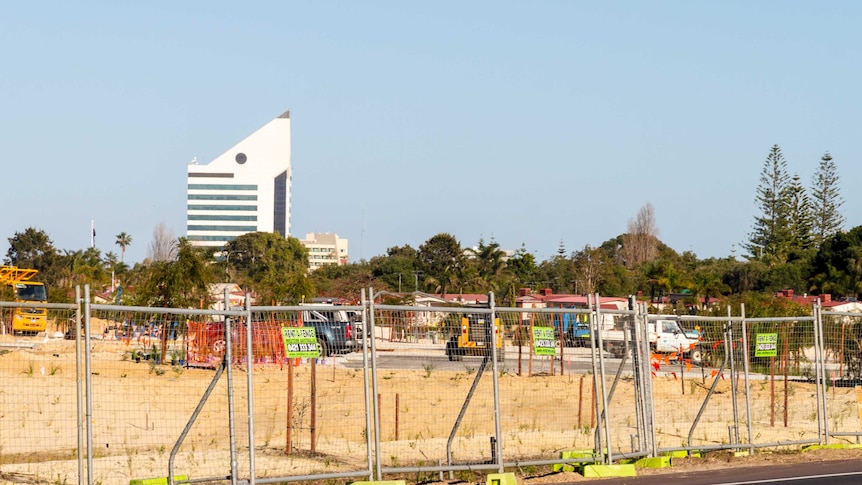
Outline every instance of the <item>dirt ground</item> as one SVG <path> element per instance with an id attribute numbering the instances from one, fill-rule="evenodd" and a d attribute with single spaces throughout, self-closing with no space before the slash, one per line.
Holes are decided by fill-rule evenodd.
<path id="1" fill-rule="evenodd" d="M 168 455 L 213 378 L 213 369 L 194 369 L 134 360 L 136 343 L 94 340 L 91 347 L 92 421 L 95 483 L 128 483 L 130 479 L 166 476 Z M 361 469 L 366 458 L 363 371 L 345 367 L 343 358 L 329 359 L 312 368 L 307 362 L 293 369 L 294 402 L 291 408 L 286 403 L 288 368 L 275 365 L 254 367 L 256 470 L 279 476 Z M 74 342 L 60 339 L 0 337 L 0 376 L 5 384 L 0 392 L 0 483 L 77 483 L 77 410 Z M 590 376 L 551 373 L 550 361 L 534 359 L 531 376 L 510 367 L 499 372 L 504 456 L 521 460 L 558 458 L 560 451 L 592 448 L 594 416 Z M 446 456 L 447 437 L 471 387 L 477 364 L 466 360 L 462 371 L 442 371 L 416 351 L 424 371 L 379 370 L 377 391 L 380 408 L 381 459 L 384 466 L 434 465 Z M 660 448 L 682 447 L 691 438 L 697 446 L 727 443 L 728 420 L 735 411 L 744 412 L 743 402 L 732 408 L 731 377 L 697 369 L 680 369 L 679 373 L 661 373 L 652 377 Z M 781 382 L 752 381 L 752 413 L 757 424 L 755 443 L 816 439 L 814 387 L 810 384 L 793 383 L 785 390 Z M 225 378 L 215 388 L 177 457 L 175 470 L 195 478 L 224 475 L 230 462 Z M 862 457 L 862 451 L 854 449 L 799 452 L 800 446 L 788 446 L 746 457 L 733 457 L 729 452 L 711 452 L 700 458 L 676 459 L 671 469 L 639 469 L 640 475 L 677 471 Z M 481 380 L 452 445 L 456 460 L 483 461 L 492 458 L 488 438 L 494 434 L 492 379 Z M 632 411 L 636 393 L 628 378 L 617 385 L 610 406 L 613 450 L 629 450 L 637 419 Z M 831 424 L 843 431 L 862 431 L 854 389 L 832 389 L 830 399 Z M 246 385 L 248 375 L 240 365 L 233 377 L 239 400 L 236 409 L 239 452 L 247 452 Z M 576 473 L 550 473 L 549 467 L 525 467 L 515 470 L 523 483 L 550 483 L 588 480 Z M 694 436 L 687 432 L 712 384 L 716 383 L 709 408 Z M 404 475 L 408 483 L 438 481 L 438 474 Z M 482 482 L 481 474 L 459 474 L 458 482 Z M 310 397 L 312 381 L 319 411 L 312 418 Z M 289 434 L 294 452 L 284 454 Z M 788 425 L 783 426 L 786 393 Z M 288 409 L 294 426 L 287 427 Z M 249 465 L 241 461 L 240 472 Z"/>

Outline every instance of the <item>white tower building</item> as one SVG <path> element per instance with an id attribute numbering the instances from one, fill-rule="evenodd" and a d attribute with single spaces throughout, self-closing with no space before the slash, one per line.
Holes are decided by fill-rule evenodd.
<path id="1" fill-rule="evenodd" d="M 187 205 L 187 238 L 193 245 L 220 247 L 240 235 L 250 232 L 276 232 L 287 238 L 290 230 L 290 202 L 292 171 L 291 156 L 290 116 L 288 110 L 207 164 L 201 165 L 194 162 L 188 166 Z"/>

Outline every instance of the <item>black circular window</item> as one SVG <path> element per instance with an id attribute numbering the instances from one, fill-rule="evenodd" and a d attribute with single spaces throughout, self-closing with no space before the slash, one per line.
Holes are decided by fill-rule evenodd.
<path id="1" fill-rule="evenodd" d="M 238 153 L 235 158 L 236 162 L 239 164 L 244 164 L 247 160 L 247 156 L 243 153 Z"/>

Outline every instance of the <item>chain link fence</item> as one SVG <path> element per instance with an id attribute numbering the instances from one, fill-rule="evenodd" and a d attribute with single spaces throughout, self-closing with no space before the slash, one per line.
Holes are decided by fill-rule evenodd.
<path id="1" fill-rule="evenodd" d="M 490 302 L 465 304 L 431 301 L 408 305 L 365 302 L 355 306 L 313 305 L 190 310 L 89 304 L 86 292 L 81 304 L 49 305 L 47 330 L 36 335 L 0 334 L 0 463 L 1 476 L 48 482 L 127 483 L 132 479 L 169 476 L 175 480 L 245 480 L 266 483 L 321 479 L 378 478 L 405 474 L 418 482 L 444 478 L 475 480 L 475 474 L 518 466 L 615 461 L 658 455 L 670 451 L 749 450 L 833 443 L 857 443 L 861 434 L 858 390 L 862 380 L 862 315 L 824 311 L 816 305 L 811 316 L 783 318 L 705 317 L 648 314 L 642 305 L 604 308 L 597 296 L 583 307 L 505 308 Z M 316 329 L 312 347 L 322 352 L 317 359 L 295 351 L 284 339 L 291 327 Z M 21 303 L 0 302 L 4 322 Z"/>

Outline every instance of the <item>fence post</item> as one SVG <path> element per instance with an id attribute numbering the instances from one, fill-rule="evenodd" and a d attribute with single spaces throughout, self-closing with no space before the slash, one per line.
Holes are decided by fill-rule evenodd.
<path id="1" fill-rule="evenodd" d="M 730 382 L 733 418 L 734 433 L 731 445 L 738 445 L 740 441 L 739 438 L 739 415 L 737 398 L 738 386 L 735 361 L 735 350 L 733 332 L 733 324 L 731 316 L 731 310 L 729 305 L 727 309 L 728 317 L 727 341 L 726 345 L 729 358 Z M 744 328 L 744 305 L 740 305 L 743 318 L 743 330 Z"/>
<path id="2" fill-rule="evenodd" d="M 650 362 L 651 357 L 648 326 L 648 312 L 645 303 L 641 303 L 637 307 L 636 320 L 640 319 L 641 347 L 643 355 L 648 357 L 644 359 L 643 365 L 644 391 L 644 400 L 646 408 L 644 411 L 644 421 L 645 435 L 649 442 L 648 446 L 651 450 L 652 456 L 658 456 L 658 442 L 654 400 L 653 383 Z"/>
<path id="3" fill-rule="evenodd" d="M 814 315 L 814 332 L 816 380 L 816 385 L 818 424 L 818 437 L 821 443 L 829 444 L 828 422 L 827 415 L 827 392 L 826 387 L 827 377 L 825 363 L 823 337 L 822 316 L 819 297 L 815 302 L 813 309 Z"/>
<path id="4" fill-rule="evenodd" d="M 371 377 L 372 391 L 374 396 L 379 395 L 376 361 L 376 343 L 374 325 L 375 320 L 374 309 L 374 295 L 373 288 L 369 287 L 368 291 L 370 299 L 369 308 L 370 317 L 369 319 L 372 332 L 371 343 Z M 376 476 L 377 481 L 382 481 L 380 441 L 381 443 L 380 430 L 380 409 L 372 398 L 372 405 L 374 424 L 374 446 L 375 454 Z"/>
<path id="5" fill-rule="evenodd" d="M 224 335 L 225 341 L 225 359 L 227 367 L 227 386 L 228 410 L 229 432 L 230 466 L 231 475 L 230 478 L 232 485 L 236 485 L 237 481 L 237 472 L 238 466 L 237 459 L 236 436 L 236 430 L 232 373 L 233 367 L 233 362 L 231 330 L 232 319 L 227 315 L 225 315 Z M 229 308 L 230 296 L 229 288 L 224 288 L 224 296 L 225 308 Z"/>
<path id="6" fill-rule="evenodd" d="M 603 448 L 603 438 L 600 430 L 601 422 L 597 424 L 596 420 L 600 413 L 598 395 L 600 391 L 604 394 L 600 385 L 600 371 L 598 360 L 602 354 L 603 341 L 598 321 L 598 315 L 593 303 L 593 294 L 588 294 L 587 296 L 590 313 L 591 333 L 595 337 L 590 339 L 592 352 L 591 355 L 592 373 L 593 379 L 591 409 L 592 413 L 591 420 L 591 428 L 594 424 L 596 428 L 594 433 L 595 439 L 594 447 L 597 454 L 602 452 Z"/>
<path id="7" fill-rule="evenodd" d="M 247 379 L 248 425 L 249 455 L 249 485 L 255 485 L 255 446 L 254 421 L 253 371 L 254 360 L 253 347 L 253 328 L 252 315 L 250 305 L 251 295 L 247 292 L 245 295 L 245 301 L 246 339 Z"/>
<path id="8" fill-rule="evenodd" d="M 86 428 L 86 439 L 87 459 L 88 463 L 87 480 L 86 484 L 93 484 L 93 428 L 92 424 L 93 420 L 92 409 L 92 365 L 90 348 L 91 348 L 90 336 L 91 324 L 90 293 L 90 288 L 88 283 L 84 288 L 84 348 L 85 388 L 86 412 L 85 410 Z"/>
<path id="9" fill-rule="evenodd" d="M 745 393 L 747 430 L 748 432 L 749 454 L 753 454 L 755 450 L 753 440 L 753 429 L 751 403 L 750 381 L 749 370 L 750 372 L 747 326 L 745 315 L 745 307 L 743 302 L 741 305 L 742 327 L 742 346 L 744 354 L 743 358 Z"/>
<path id="10" fill-rule="evenodd" d="M 496 325 L 496 309 L 494 295 L 493 291 L 488 294 L 489 304 L 491 311 L 490 317 L 491 325 L 491 339 L 490 344 L 492 352 L 493 378 L 492 376 L 494 404 L 495 432 L 496 438 L 494 445 L 499 474 L 504 472 L 502 452 L 502 440 L 501 411 L 499 385 L 498 359 L 497 352 L 504 352 L 504 347 L 501 343 L 501 348 L 497 349 L 496 342 L 499 337 L 502 343 L 503 334 L 502 329 Z"/>
<path id="11" fill-rule="evenodd" d="M 611 432 L 609 410 L 609 393 L 606 388 L 606 371 L 603 352 L 599 353 L 599 360 L 602 383 L 602 392 L 603 420 L 605 429 L 607 454 L 606 455 L 606 463 L 610 465 L 613 461 L 613 456 L 611 442 Z M 600 299 L 600 295 L 596 292 L 595 296 L 596 314 L 596 319 L 599 326 L 603 328 Z M 601 331 L 598 333 L 601 335 Z"/>
<path id="12" fill-rule="evenodd" d="M 74 320 L 75 330 L 75 348 L 76 390 L 77 412 L 76 426 L 77 430 L 77 439 L 78 479 L 79 483 L 83 483 L 84 474 L 83 469 L 84 432 L 82 420 L 83 414 L 83 401 L 84 397 L 82 383 L 82 365 L 81 322 L 82 318 L 81 303 L 81 288 L 79 285 L 75 287 L 75 303 L 77 306 Z"/>
<path id="13" fill-rule="evenodd" d="M 363 373 L 365 408 L 365 421 L 366 455 L 368 470 L 368 481 L 373 480 L 373 476 L 374 462 L 372 454 L 372 438 L 370 430 L 372 429 L 372 415 L 371 394 L 369 388 L 369 337 L 374 340 L 375 333 L 368 316 L 372 311 L 370 308 L 365 289 L 363 288 L 360 295 L 361 302 L 363 309 L 363 321 L 362 330 L 363 344 L 362 348 L 363 360 Z"/>

